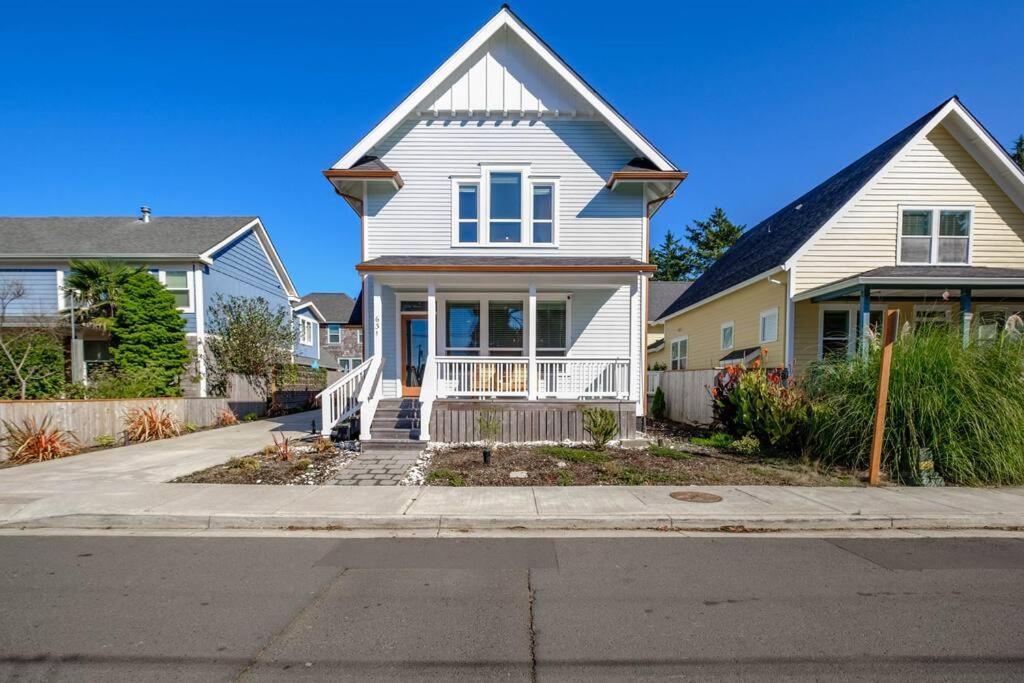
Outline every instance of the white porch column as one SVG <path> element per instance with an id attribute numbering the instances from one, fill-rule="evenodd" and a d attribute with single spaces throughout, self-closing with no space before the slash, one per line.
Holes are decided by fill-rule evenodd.
<path id="1" fill-rule="evenodd" d="M 433 358 L 437 356 L 436 349 L 436 286 L 434 282 L 429 282 L 427 290 L 427 305 L 428 327 L 428 358 Z"/>
<path id="2" fill-rule="evenodd" d="M 380 284 L 374 277 L 373 288 L 372 327 L 373 341 L 374 339 L 373 352 L 374 355 L 381 356 L 383 360 L 382 321 L 382 289 Z"/>
<path id="3" fill-rule="evenodd" d="M 636 402 L 636 415 L 642 416 L 644 409 L 643 401 L 637 396 L 639 379 L 641 370 L 640 366 L 641 356 L 639 348 L 641 338 L 646 321 L 640 319 L 641 312 L 640 281 L 643 276 L 639 276 L 637 280 L 630 287 L 630 319 L 629 348 L 630 368 L 628 380 L 629 386 L 628 396 L 630 400 Z"/>
<path id="4" fill-rule="evenodd" d="M 533 400 L 537 398 L 537 385 L 538 381 L 537 370 L 537 347 L 536 343 L 537 337 L 536 323 L 537 317 L 537 300 L 535 283 L 531 282 L 529 286 L 527 328 L 528 332 L 527 339 L 528 367 L 528 399 Z"/>

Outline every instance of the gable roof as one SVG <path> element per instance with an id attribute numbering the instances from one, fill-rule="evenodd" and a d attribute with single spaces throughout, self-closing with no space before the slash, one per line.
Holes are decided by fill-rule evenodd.
<path id="1" fill-rule="evenodd" d="M 337 292 L 312 292 L 302 297 L 300 306 L 307 304 L 313 304 L 321 314 L 325 322 L 345 324 L 358 324 L 352 322 L 353 313 L 355 309 L 355 302 L 348 294 Z"/>
<path id="2" fill-rule="evenodd" d="M 663 317 L 671 317 L 722 293 L 791 266 L 796 257 L 908 146 L 953 115 L 950 131 L 986 169 L 1019 206 L 1024 207 L 1024 173 L 1017 168 L 1005 151 L 954 96 L 944 102 L 860 158 L 743 234 L 739 240 L 663 313 Z"/>
<path id="3" fill-rule="evenodd" d="M 0 260 L 64 260 L 70 258 L 105 258 L 152 261 L 185 260 L 209 263 L 218 252 L 246 233 L 253 232 L 275 270 L 288 296 L 297 299 L 293 284 L 260 219 L 255 216 L 229 216 L 209 217 L 187 216 L 153 216 L 147 223 L 135 216 L 116 217 L 0 217 Z"/>
<path id="4" fill-rule="evenodd" d="M 332 169 L 350 169 L 382 139 L 419 108 L 459 69 L 464 66 L 487 41 L 501 30 L 507 29 L 515 35 L 565 82 L 573 92 L 581 98 L 605 121 L 643 156 L 648 158 L 657 170 L 666 171 L 678 170 L 670 160 L 658 150 L 515 14 L 506 4 L 480 29 L 340 159 L 333 165 Z"/>
<path id="5" fill-rule="evenodd" d="M 684 292 L 692 285 L 692 281 L 650 281 L 648 291 L 648 322 L 653 322 L 659 319 L 667 308 Z"/>

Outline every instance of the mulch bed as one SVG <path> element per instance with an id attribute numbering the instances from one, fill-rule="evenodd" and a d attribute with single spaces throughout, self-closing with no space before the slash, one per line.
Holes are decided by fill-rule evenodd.
<path id="1" fill-rule="evenodd" d="M 273 485 L 315 485 L 330 482 L 358 453 L 335 445 L 322 452 L 314 452 L 311 445 L 292 446 L 294 452 L 290 461 L 282 458 L 278 453 L 269 448 L 263 452 L 240 458 L 233 458 L 226 463 L 195 472 L 175 479 L 174 483 L 260 484 Z"/>
<path id="2" fill-rule="evenodd" d="M 860 485 L 853 473 L 838 471 L 825 472 L 808 463 L 740 455 L 691 444 L 673 442 L 660 447 L 633 449 L 607 448 L 600 452 L 584 447 L 571 448 L 522 445 L 496 446 L 490 466 L 483 464 L 480 446 L 462 446 L 434 451 L 425 475 L 427 485 L 472 486 L 624 485 L 784 485 L 839 486 Z M 511 472 L 526 472 L 526 478 L 511 478 Z"/>

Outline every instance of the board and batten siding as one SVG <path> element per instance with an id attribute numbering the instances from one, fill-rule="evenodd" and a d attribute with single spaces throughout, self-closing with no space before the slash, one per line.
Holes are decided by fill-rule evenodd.
<path id="1" fill-rule="evenodd" d="M 668 320 L 665 325 L 665 339 L 667 347 L 674 340 L 684 336 L 688 338 L 687 349 L 687 369 L 694 370 L 715 368 L 721 365 L 720 359 L 731 351 L 721 349 L 721 324 L 732 321 L 734 325 L 734 342 L 732 350 L 762 346 L 767 348 L 766 364 L 771 368 L 785 365 L 786 295 L 787 272 L 779 272 Z M 764 311 L 778 307 L 778 341 L 760 344 L 760 314 Z"/>
<path id="2" fill-rule="evenodd" d="M 1024 267 L 1024 215 L 988 174 L 943 126 L 939 125 L 912 147 L 832 226 L 811 245 L 796 264 L 795 293 L 803 292 L 878 267 L 896 265 L 898 217 L 900 204 L 919 204 L 973 206 L 972 265 L 995 267 Z"/>
<path id="3" fill-rule="evenodd" d="M 209 309 L 218 294 L 226 298 L 231 296 L 262 297 L 269 302 L 271 310 L 282 308 L 290 310 L 290 304 L 286 293 L 275 270 L 254 233 L 250 230 L 213 255 L 213 263 L 206 267 L 204 275 L 204 291 L 206 299 L 207 320 L 209 320 Z"/>
<path id="4" fill-rule="evenodd" d="M 1 268 L 0 273 L 0 288 L 16 282 L 24 286 L 25 296 L 11 303 L 8 308 L 7 314 L 13 316 L 54 315 L 58 309 L 57 272 L 55 268 L 45 269 L 21 268 Z"/>
<path id="5" fill-rule="evenodd" d="M 400 173 L 405 185 L 397 191 L 372 183 L 368 189 L 366 225 L 366 258 L 410 253 L 410 245 L 415 245 L 415 255 L 584 256 L 616 256 L 643 259 L 644 201 L 639 187 L 624 186 L 613 192 L 604 187 L 608 177 L 635 156 L 635 152 L 604 122 L 593 120 L 425 120 L 407 120 L 370 152 Z M 559 247 L 452 247 L 452 176 L 480 176 L 482 163 L 529 163 L 532 175 L 559 177 L 557 204 Z"/>

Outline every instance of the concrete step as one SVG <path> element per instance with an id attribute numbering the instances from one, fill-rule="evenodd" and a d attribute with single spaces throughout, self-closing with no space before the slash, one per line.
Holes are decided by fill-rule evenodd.
<path id="1" fill-rule="evenodd" d="M 371 430 L 384 429 L 391 429 L 418 430 L 420 425 L 419 419 L 399 418 L 397 419 L 383 419 L 381 420 L 375 419 L 371 425 Z"/>
<path id="2" fill-rule="evenodd" d="M 371 428 L 372 441 L 379 438 L 387 440 L 394 439 L 418 440 L 419 436 L 419 429 L 377 427 L 378 428 Z"/>
<path id="3" fill-rule="evenodd" d="M 408 409 L 382 409 L 378 407 L 374 414 L 374 419 L 384 419 L 419 418 L 421 413 L 418 409 L 414 410 Z"/>
<path id="4" fill-rule="evenodd" d="M 402 439 L 373 438 L 367 441 L 362 441 L 360 447 L 362 453 L 369 453 L 383 451 L 411 451 L 422 450 L 426 444 L 418 440 L 406 438 Z"/>

